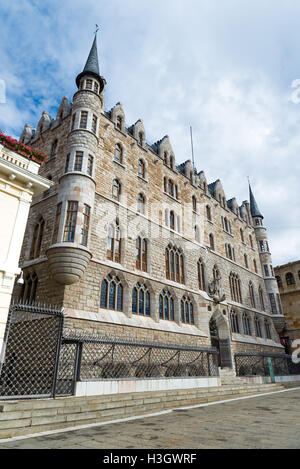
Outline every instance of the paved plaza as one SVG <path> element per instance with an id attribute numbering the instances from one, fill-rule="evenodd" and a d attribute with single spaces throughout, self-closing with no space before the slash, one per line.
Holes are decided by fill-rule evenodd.
<path id="1" fill-rule="evenodd" d="M 235 448 L 256 449 L 279 448 L 300 449 L 300 389 L 287 391 L 268 395 L 190 409 L 175 410 L 167 414 L 120 423 L 103 425 L 96 427 L 13 441 L 0 444 L 0 449 L 12 448 L 21 449 L 206 449 L 224 449 Z"/>

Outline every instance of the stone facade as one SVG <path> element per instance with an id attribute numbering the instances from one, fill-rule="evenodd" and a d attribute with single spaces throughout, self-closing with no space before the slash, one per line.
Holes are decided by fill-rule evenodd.
<path id="1" fill-rule="evenodd" d="M 67 318 L 65 327 L 86 334 L 106 335 L 166 343 L 211 346 L 210 319 L 214 319 L 218 329 L 219 339 L 227 340 L 231 347 L 231 354 L 243 351 L 264 351 L 280 353 L 284 351 L 273 323 L 266 279 L 262 269 L 261 256 L 255 224 L 248 201 L 239 207 L 235 199 L 227 201 L 220 180 L 208 185 L 203 171 L 198 172 L 189 161 L 177 166 L 174 153 L 168 135 L 152 145 L 147 143 L 145 130 L 141 119 L 129 128 L 125 123 L 125 113 L 120 102 L 109 112 L 104 110 L 105 81 L 93 68 L 89 72 L 88 64 L 77 79 L 78 89 L 71 104 L 64 97 L 55 120 L 49 120 L 44 112 L 36 131 L 26 128 L 21 136 L 35 148 L 48 154 L 49 158 L 40 170 L 40 174 L 52 178 L 53 186 L 47 194 L 35 197 L 32 204 L 20 261 L 24 273 L 37 273 L 38 283 L 35 299 L 64 307 Z M 112 305 L 107 298 L 106 308 L 100 301 L 103 282 L 108 276 L 121 284 L 122 291 Z M 39 258 L 30 257 L 34 229 L 41 215 L 46 223 Z M 150 299 L 140 315 L 133 306 L 134 287 L 138 284 L 146 289 Z M 209 285 L 214 279 L 214 272 L 219 272 L 225 300 L 220 303 L 214 302 L 209 294 Z M 160 296 L 164 290 L 172 296 L 172 316 L 167 319 L 161 307 Z M 233 294 L 229 279 L 232 273 L 239 277 L 241 296 L 239 302 Z M 236 312 L 238 320 L 238 332 L 231 332 L 231 310 Z M 142 256 L 137 248 L 137 238 L 146 241 L 147 248 Z M 257 315 L 261 325 L 261 337 L 257 337 L 254 320 Z M 248 314 L 250 330 L 245 334 L 243 319 L 244 313 Z M 182 316 L 182 300 L 191 314 Z M 198 269 L 199 259 L 203 266 L 200 284 Z M 26 296 L 26 289 L 22 291 L 16 287 L 16 294 Z M 166 264 L 166 249 L 170 249 L 168 268 Z M 270 332 L 264 330 L 265 319 L 269 322 Z M 116 255 L 112 252 L 119 246 L 118 235 L 121 246 Z M 252 297 L 249 288 L 250 282 L 254 288 Z M 114 248 L 107 241 L 113 238 Z M 119 288 L 114 284 L 110 283 L 110 288 Z M 174 254 L 174 265 L 170 260 Z"/>
<path id="2" fill-rule="evenodd" d="M 292 344 L 294 340 L 300 340 L 300 261 L 296 261 L 287 264 L 275 267 L 274 271 L 276 276 L 280 294 L 285 318 L 285 327 L 281 334 L 282 343 L 286 345 L 287 351 L 292 354 L 293 350 Z"/>

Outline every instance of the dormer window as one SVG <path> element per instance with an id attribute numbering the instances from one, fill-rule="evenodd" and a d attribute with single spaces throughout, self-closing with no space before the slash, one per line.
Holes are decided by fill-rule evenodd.
<path id="1" fill-rule="evenodd" d="M 139 132 L 138 137 L 138 142 L 140 146 L 143 146 L 144 142 L 144 134 L 141 132 Z"/>
<path id="2" fill-rule="evenodd" d="M 113 182 L 112 195 L 114 200 L 119 201 L 120 201 L 121 189 L 121 185 L 120 183 L 116 178 Z"/>
<path id="3" fill-rule="evenodd" d="M 174 169 L 174 157 L 172 154 L 170 157 L 170 168 L 173 169 Z"/>
<path id="4" fill-rule="evenodd" d="M 117 129 L 122 130 L 123 122 L 122 117 L 118 116 L 117 115 L 116 124 Z"/>

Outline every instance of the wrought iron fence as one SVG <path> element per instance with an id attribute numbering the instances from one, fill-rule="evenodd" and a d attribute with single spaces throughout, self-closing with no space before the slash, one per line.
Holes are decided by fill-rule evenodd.
<path id="1" fill-rule="evenodd" d="M 246 353 L 242 354 L 236 354 L 235 357 L 236 372 L 237 376 L 270 376 L 270 368 L 267 360 L 271 358 L 274 375 L 277 376 L 300 375 L 300 364 L 294 363 L 291 355 L 277 354 L 271 354 Z"/>
<path id="2" fill-rule="evenodd" d="M 118 379 L 126 378 L 188 377 L 209 376 L 218 376 L 218 353 L 216 349 L 149 343 L 128 341 L 119 339 L 73 337 L 68 337 L 69 346 L 77 340 L 77 364 L 73 370 L 69 367 L 69 376 L 74 375 L 77 381 Z"/>
<path id="3" fill-rule="evenodd" d="M 63 323 L 63 314 L 62 310 L 39 305 L 19 304 L 11 304 L 4 340 L 3 358 L 0 364 L 0 399 L 26 397 L 54 397 L 58 363 L 59 351 L 61 342 Z"/>

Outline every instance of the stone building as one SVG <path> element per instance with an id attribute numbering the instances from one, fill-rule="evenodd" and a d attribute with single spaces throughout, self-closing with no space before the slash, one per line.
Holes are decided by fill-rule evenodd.
<path id="1" fill-rule="evenodd" d="M 0 131 L 0 210 L 2 222 L 0 233 L 0 369 L 3 359 L 4 351 L 3 342 L 15 278 L 20 277 L 21 271 L 18 264 L 29 211 L 33 195 L 37 195 L 44 191 L 48 191 L 52 183 L 39 175 L 38 172 L 44 156 L 25 146 L 20 144 L 15 140 L 6 136 Z"/>
<path id="2" fill-rule="evenodd" d="M 163 343 L 198 345 L 210 347 L 212 343 L 220 348 L 222 366 L 231 366 L 234 353 L 247 351 L 284 352 L 277 335 L 283 325 L 279 295 L 263 220 L 250 187 L 250 203 L 244 201 L 240 206 L 235 198 L 227 200 L 220 180 L 208 184 L 204 172 L 196 170 L 190 160 L 177 165 L 169 137 L 165 136 L 153 144 L 148 143 L 143 121 L 127 126 L 123 107 L 119 101 L 109 112 L 105 110 L 105 79 L 100 75 L 95 37 L 86 65 L 76 79 L 77 88 L 72 103 L 64 96 L 54 120 L 44 111 L 35 131 L 26 125 L 20 140 L 49 155 L 39 174 L 53 180 L 54 184 L 46 195 L 35 197 L 32 203 L 20 261 L 26 282 L 22 291 L 17 290 L 24 300 L 39 300 L 63 306 L 67 317 L 65 328 L 86 333 Z M 37 239 L 41 219 L 45 224 L 42 239 Z M 38 278 L 37 290 L 32 292 L 32 277 Z M 37 256 L 36 248 L 37 241 L 42 246 Z"/>
<path id="3" fill-rule="evenodd" d="M 294 262 L 288 263 L 274 268 L 275 273 L 278 285 L 283 308 L 285 319 L 285 327 L 280 335 L 282 343 L 285 346 L 288 353 L 292 353 L 293 349 L 292 344 L 294 340 L 300 339 L 300 260 Z"/>

